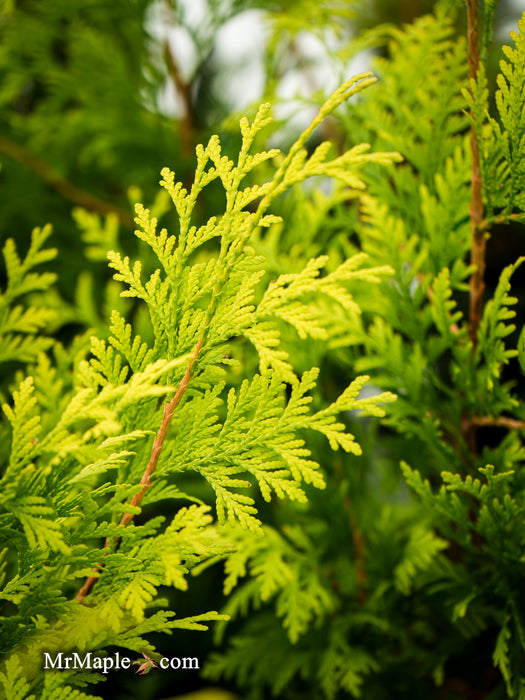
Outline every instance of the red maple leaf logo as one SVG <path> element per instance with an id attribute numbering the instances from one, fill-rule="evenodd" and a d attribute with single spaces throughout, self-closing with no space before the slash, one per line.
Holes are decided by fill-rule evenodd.
<path id="1" fill-rule="evenodd" d="M 143 658 L 144 656 L 145 661 L 137 660 L 132 663 L 137 665 L 138 663 L 139 667 L 135 673 L 142 675 L 148 673 L 153 667 L 158 668 L 158 664 L 153 661 L 150 657 L 143 653 L 142 652 Z"/>

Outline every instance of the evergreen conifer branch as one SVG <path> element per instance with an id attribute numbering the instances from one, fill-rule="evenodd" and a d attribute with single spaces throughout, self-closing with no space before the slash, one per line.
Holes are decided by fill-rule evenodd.
<path id="1" fill-rule="evenodd" d="M 130 525 L 150 486 L 175 412 L 188 387 L 201 352 L 207 353 L 252 323 L 254 287 L 262 275 L 257 271 L 247 278 L 245 265 L 251 265 L 252 256 L 248 253 L 245 264 L 241 258 L 254 231 L 278 220 L 267 212 L 272 201 L 284 190 L 312 176 L 321 174 L 342 179 L 349 186 L 360 189 L 365 186 L 353 172 L 366 162 L 391 163 L 399 158 L 395 153 L 367 153 L 368 145 L 357 147 L 330 161 L 326 160 L 331 144 L 323 143 L 309 159 L 303 145 L 326 116 L 348 98 L 375 80 L 367 73 L 345 82 L 329 99 L 296 142 L 269 182 L 240 191 L 241 181 L 255 166 L 277 155 L 276 149 L 254 155 L 249 153 L 256 135 L 270 120 L 268 103 L 261 106 L 251 125 L 244 117 L 239 124 L 243 140 L 237 163 L 222 155 L 218 137 L 213 136 L 206 147 L 197 146 L 197 167 L 194 182 L 188 190 L 174 180 L 174 173 L 164 168 L 161 184 L 168 192 L 180 217 L 178 241 L 164 229 L 157 234 L 157 220 L 141 205 L 136 205 L 138 236 L 152 247 L 162 266 L 143 284 L 141 262 L 134 263 L 114 252 L 109 252 L 110 264 L 117 270 L 115 278 L 129 286 L 122 294 L 142 298 L 148 304 L 155 332 L 166 339 L 168 357 L 175 355 L 175 341 L 187 321 L 175 311 L 182 300 L 185 305 L 202 295 L 194 281 L 181 300 L 181 280 L 189 281 L 193 270 L 202 275 L 202 265 L 188 266 L 191 253 L 211 237 L 220 236 L 220 251 L 213 265 L 215 279 L 205 312 L 188 305 L 186 313 L 194 311 L 190 337 L 198 336 L 197 343 L 173 398 L 165 406 L 163 415 L 140 486 L 120 520 L 120 528 Z M 281 438 L 269 443 L 274 456 L 267 455 L 268 467 L 256 468 L 256 454 L 249 459 L 240 455 L 236 458 L 242 471 L 248 468 L 256 477 L 264 498 L 269 501 L 271 490 L 281 497 L 304 500 L 304 494 L 296 484 L 302 480 L 323 486 L 323 479 L 316 473 L 317 465 L 304 459 L 309 453 L 291 434 L 284 432 Z M 259 303 L 261 316 L 267 316 L 272 294 L 278 298 L 279 315 L 298 329 L 299 336 L 327 337 L 306 306 L 295 300 L 299 295 L 316 291 L 311 283 L 328 259 L 311 260 L 301 275 L 285 277 Z M 355 407 L 379 416 L 383 413 L 374 403 L 393 399 L 392 395 L 385 393 L 372 400 L 355 398 L 367 378 L 361 378 L 344 393 L 332 408 L 321 411 L 303 424 L 326 434 L 333 449 L 342 446 L 346 451 L 361 452 L 353 436 L 344 432 L 344 425 L 335 421 L 336 412 Z M 252 528 L 258 527 L 252 498 L 229 491 L 230 487 L 244 487 L 246 482 L 231 477 L 240 469 L 235 464 L 222 474 L 200 467 L 216 493 L 219 519 L 236 519 Z M 341 285 L 341 281 L 356 278 L 376 282 L 391 269 L 387 267 L 357 270 L 366 256 L 356 256 L 315 284 L 320 290 L 348 308 L 358 308 Z M 226 207 L 222 219 L 213 218 L 198 230 L 190 223 L 198 194 L 216 178 L 221 179 L 226 195 Z M 90 362 L 99 381 L 125 381 L 128 372 L 117 355 L 101 341 L 93 340 L 94 359 Z M 292 422 L 294 399 L 312 387 L 311 378 L 305 374 L 299 385 L 281 350 L 276 350 L 267 366 L 280 369 L 283 378 L 294 385 L 290 403 L 282 415 Z M 103 567 L 97 566 L 76 595 L 76 600 L 81 603 L 99 577 Z M 129 356 L 129 332 L 116 318 L 112 326 L 119 335 L 111 341 L 113 348 L 124 348 L 119 336 L 124 331 Z M 106 537 L 104 557 L 116 549 L 120 538 Z M 267 388 L 275 402 L 282 385 L 272 380 Z M 260 201 L 254 214 L 246 213 L 245 207 L 258 197 Z M 217 335 L 217 319 L 225 324 L 225 310 L 231 322 Z M 279 343 L 279 334 L 275 330 L 269 341 L 274 346 Z M 253 383 L 252 391 L 260 390 L 265 383 Z M 255 329 L 244 334 L 253 341 Z M 236 291 L 233 300 L 228 295 L 229 287 Z M 171 311 L 166 315 L 166 303 L 170 298 Z M 231 323 L 238 316 L 239 327 Z"/>
<path id="2" fill-rule="evenodd" d="M 140 260 L 128 259 L 113 216 L 103 226 L 93 214 L 78 217 L 92 261 L 109 254 L 113 274 L 110 324 L 99 315 L 91 290 L 82 289 L 84 315 L 97 330 L 65 347 L 49 344 L 54 322 L 47 301 L 62 315 L 49 278 L 34 271 L 49 259 L 38 231 L 25 258 L 10 241 L 5 248 L 7 287 L 0 299 L 0 343 L 19 374 L 2 383 L 0 535 L 0 696 L 81 699 L 84 685 L 101 680 L 84 671 L 42 672 L 42 653 L 127 649 L 158 662 L 150 635 L 214 625 L 221 648 L 211 658 L 204 677 L 234 679 L 241 697 L 266 697 L 270 691 L 283 700 L 310 694 L 321 700 L 407 695 L 435 698 L 450 694 L 519 698 L 524 686 L 525 625 L 522 604 L 524 521 L 525 411 L 516 375 L 525 369 L 525 329 L 519 329 L 521 258 L 504 268 L 484 251 L 490 284 L 497 266 L 499 281 L 483 300 L 484 274 L 474 284 L 475 233 L 488 237 L 495 224 L 524 222 L 525 15 L 502 54 L 494 97 L 490 39 L 496 0 L 467 2 L 469 37 L 456 36 L 461 7 L 439 0 L 433 13 L 403 27 L 380 30 L 388 43 L 376 64 L 381 79 L 343 112 L 350 150 L 334 158 L 310 129 L 283 156 L 273 149 L 254 153 L 270 108 L 263 106 L 252 123 L 242 119 L 239 156 L 226 156 L 217 135 L 198 148 L 195 178 L 188 178 L 186 164 L 162 171 L 161 189 L 150 209 L 135 207 Z M 223 615 L 202 608 L 190 578 L 222 561 L 225 567 Z M 196 613 L 179 620 L 159 596 L 165 586 L 178 601 L 181 590 Z M 482 209 L 475 223 L 472 139 L 476 133 Z M 310 175 L 338 178 L 339 188 L 300 186 Z M 173 202 L 178 221 L 173 231 L 158 224 Z M 373 79 L 366 74 L 346 83 L 342 96 Z M 56 8 L 56 0 L 41 0 L 26 15 Z M 492 671 L 479 675 L 478 652 Z M 380 164 L 399 161 L 398 152 L 405 160 L 387 171 Z M 392 399 L 397 394 L 386 415 L 378 404 Z M 301 0 L 290 13 L 316 3 Z M 11 17 L 0 26 L 3 40 Z"/>
<path id="3" fill-rule="evenodd" d="M 27 303 L 28 295 L 49 291 L 56 279 L 56 275 L 49 272 L 35 272 L 34 268 L 53 259 L 56 255 L 56 249 L 43 247 L 52 232 L 50 225 L 33 230 L 29 249 L 23 259 L 20 258 L 15 241 L 9 237 L 3 247 L 7 281 L 5 290 L 0 292 L 0 364 L 11 361 L 26 362 L 34 361 L 40 354 L 52 345 L 52 339 L 43 334 L 50 323 L 58 321 L 57 312 L 43 304 Z"/>
<path id="4" fill-rule="evenodd" d="M 473 350 L 476 346 L 478 330 L 481 319 L 483 306 L 483 295 L 485 287 L 484 276 L 485 276 L 486 232 L 483 225 L 484 217 L 483 188 L 480 157 L 480 147 L 474 122 L 471 127 L 471 144 L 472 166 L 470 214 L 471 218 L 471 255 L 470 262 L 475 268 L 471 275 L 469 285 L 469 336 Z M 480 66 L 479 38 L 478 21 L 479 5 L 478 0 L 466 0 L 468 26 L 467 31 L 469 59 L 469 72 L 472 87 L 476 83 Z"/>
<path id="5" fill-rule="evenodd" d="M 356 371 L 372 375 L 379 386 L 397 391 L 398 399 L 386 420 L 401 436 L 391 438 L 397 454 L 410 454 L 414 470 L 403 469 L 405 480 L 415 493 L 414 510 L 399 492 L 406 518 L 388 502 L 377 503 L 375 482 L 370 488 L 355 475 L 347 477 L 351 502 L 328 480 L 327 491 L 332 493 L 329 514 L 320 506 L 311 529 L 302 521 L 294 545 L 306 552 L 305 538 L 329 518 L 341 541 L 353 542 L 339 560 L 339 552 L 327 552 L 319 536 L 320 552 L 313 554 L 321 584 L 331 581 L 342 610 L 332 619 L 322 608 L 318 628 L 307 624 L 295 628 L 293 642 L 286 647 L 267 608 L 273 595 L 277 613 L 280 594 L 298 574 L 294 555 L 274 541 L 264 556 L 248 548 L 228 559 L 228 586 L 238 586 L 228 601 L 228 611 L 247 620 L 226 650 L 211 657 L 209 677 L 233 677 L 246 686 L 252 674 L 279 695 L 282 687 L 274 672 L 275 656 L 258 641 L 272 634 L 273 646 L 284 650 L 283 684 L 322 656 L 325 669 L 332 669 L 332 684 L 320 690 L 326 698 L 345 697 L 343 680 L 338 674 L 338 648 L 331 645 L 330 631 L 337 625 L 347 646 L 361 638 L 356 629 L 363 607 L 372 631 L 372 614 L 391 608 L 391 615 L 367 649 L 382 649 L 372 660 L 383 666 L 390 652 L 397 661 L 399 647 L 412 650 L 418 633 L 397 636 L 399 607 L 408 604 L 410 619 L 441 620 L 459 644 L 452 652 L 448 641 L 439 662 L 433 648 L 420 680 L 430 698 L 440 695 L 433 683 L 454 685 L 447 659 L 468 659 L 469 648 L 488 638 L 487 658 L 492 657 L 503 678 L 491 678 L 482 691 L 518 695 L 523 682 L 522 610 L 508 604 L 520 586 L 524 509 L 522 476 L 524 412 L 520 395 L 503 376 L 516 370 L 515 356 L 525 368 L 525 331 L 520 335 L 517 350 L 510 340 L 518 294 L 510 295 L 510 277 L 521 261 L 504 269 L 492 299 L 483 300 L 484 275 L 478 276 L 469 296 L 478 309 L 465 320 L 457 296 L 469 291 L 476 255 L 480 255 L 479 271 L 485 264 L 484 238 L 495 222 L 520 221 L 522 204 L 515 184 L 521 182 L 523 122 L 523 20 L 520 35 L 511 34 L 517 49 L 505 47 L 497 101 L 502 126 L 498 129 L 488 115 L 489 94 L 483 82 L 477 38 L 478 2 L 469 4 L 471 53 L 477 66 L 468 99 L 461 89 L 468 82 L 466 53 L 443 9 L 393 34 L 389 58 L 380 59 L 382 77 L 375 94 L 369 92 L 355 109 L 355 119 L 349 119 L 348 133 L 401 151 L 406 160 L 385 180 L 372 174 L 364 178 L 370 188 L 361 200 L 361 210 L 340 212 L 340 227 L 356 225 L 361 246 L 370 256 L 372 265 L 389 264 L 396 270 L 377 298 L 356 297 L 364 310 L 362 333 L 355 334 L 366 350 L 357 354 Z M 374 671 L 354 674 L 363 684 L 362 697 L 374 697 L 379 690 Z M 270 291 L 262 309 L 278 311 L 279 283 L 275 294 Z M 472 168 L 471 143 L 478 137 L 477 174 Z M 465 692 L 481 688 L 466 671 Z M 423 598 L 432 611 L 428 617 L 416 611 Z M 486 20 L 485 45 L 495 3 L 491 1 Z M 389 600 L 379 582 L 402 595 Z M 273 579 L 263 567 L 266 559 L 274 561 Z M 467 103 L 475 130 L 468 139 Z M 313 685 L 319 681 L 313 671 L 306 676 Z M 393 646 L 383 643 L 391 633 L 396 637 Z M 272 240 L 275 259 L 281 251 Z M 479 470 L 487 480 L 472 477 Z M 375 460 L 374 474 L 383 473 Z M 322 568 L 330 560 L 331 571 Z"/>
<path id="6" fill-rule="evenodd" d="M 141 488 L 131 499 L 130 507 L 136 509 L 140 506 L 145 495 L 151 484 L 151 478 L 156 469 L 159 457 L 162 450 L 173 415 L 183 396 L 189 384 L 192 374 L 193 367 L 198 355 L 201 345 L 199 340 L 189 363 L 173 397 L 164 407 L 162 422 L 154 440 L 149 461 L 140 483 Z M 80 604 L 87 594 L 88 596 L 99 575 L 88 577 L 75 598 Z M 132 521 L 137 510 L 123 514 L 119 526 L 125 527 Z M 113 546 L 115 549 L 120 538 L 118 536 L 113 539 Z M 109 536 L 105 543 L 105 549 L 109 548 L 111 544 Z M 97 575 L 101 569 L 96 569 Z"/>

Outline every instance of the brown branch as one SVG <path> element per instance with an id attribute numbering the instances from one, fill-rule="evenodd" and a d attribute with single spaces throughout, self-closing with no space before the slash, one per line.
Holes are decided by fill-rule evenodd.
<path id="1" fill-rule="evenodd" d="M 86 209 L 104 215 L 110 213 L 116 214 L 121 224 L 128 228 L 133 228 L 134 224 L 132 215 L 125 210 L 89 193 L 74 185 L 53 169 L 50 164 L 24 147 L 0 135 L 0 152 L 17 161 L 35 173 L 65 198 Z"/>
<path id="2" fill-rule="evenodd" d="M 170 47 L 169 42 L 165 40 L 163 46 L 163 53 L 169 75 L 182 100 L 184 113 L 180 121 L 181 149 L 182 155 L 192 159 L 195 145 L 195 128 L 192 116 L 192 105 L 190 85 L 183 79 Z"/>
<path id="3" fill-rule="evenodd" d="M 525 421 L 503 416 L 499 416 L 494 418 L 489 416 L 464 415 L 461 419 L 460 426 L 462 435 L 468 447 L 470 455 L 474 458 L 476 455 L 476 438 L 478 429 L 485 427 L 495 427 L 504 428 L 510 430 L 520 430 L 525 431 Z"/>
<path id="4" fill-rule="evenodd" d="M 492 226 L 496 225 L 500 225 L 519 220 L 521 213 L 513 213 L 509 214 L 505 214 L 495 217 L 491 219 L 484 219 L 478 227 L 480 232 L 484 232 L 489 231 Z"/>
<path id="5" fill-rule="evenodd" d="M 472 347 L 475 348 L 477 343 L 477 334 L 483 310 L 483 303 L 486 245 L 485 227 L 483 226 L 484 218 L 484 208 L 482 196 L 482 183 L 479 146 L 474 124 L 471 125 L 472 174 L 470 214 L 471 220 L 471 263 L 475 268 L 469 282 L 469 322 L 468 329 Z M 466 0 L 468 28 L 469 68 L 470 80 L 476 80 L 480 63 L 479 46 L 478 15 L 478 0 Z"/>
<path id="6" fill-rule="evenodd" d="M 148 464 L 140 482 L 141 488 L 133 497 L 130 504 L 134 508 L 139 507 L 147 491 L 151 485 L 151 478 L 156 469 L 173 415 L 181 400 L 189 384 L 192 374 L 192 370 L 202 345 L 201 339 L 199 340 L 184 375 L 177 388 L 175 395 L 164 407 L 162 422 L 154 440 Z M 89 592 L 97 580 L 98 576 L 89 576 L 74 599 L 80 603 Z M 125 527 L 133 520 L 135 513 L 125 512 L 121 518 L 120 525 Z M 103 568 L 102 564 L 96 566 L 94 572 L 99 574 Z M 118 544 L 120 537 L 115 537 L 113 541 L 114 549 Z M 109 548 L 111 544 L 110 538 L 106 538 L 105 548 Z"/>
<path id="7" fill-rule="evenodd" d="M 502 427 L 511 430 L 521 430 L 525 431 L 525 421 L 503 416 L 493 418 L 489 416 L 473 416 L 469 419 L 473 425 L 477 427 Z"/>

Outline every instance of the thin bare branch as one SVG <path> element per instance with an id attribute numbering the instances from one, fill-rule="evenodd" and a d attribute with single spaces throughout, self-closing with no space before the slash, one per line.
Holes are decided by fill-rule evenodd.
<path id="1" fill-rule="evenodd" d="M 163 53 L 169 75 L 182 100 L 184 113 L 180 121 L 181 150 L 184 156 L 192 158 L 195 146 L 195 128 L 192 116 L 192 105 L 190 85 L 184 80 L 170 47 L 169 42 L 165 40 L 163 46 Z"/>
<path id="2" fill-rule="evenodd" d="M 122 225 L 132 229 L 134 225 L 131 213 L 85 191 L 70 182 L 56 171 L 47 162 L 24 147 L 0 135 L 0 152 L 17 161 L 35 173 L 65 198 L 86 209 L 102 214 L 115 213 Z"/>
<path id="3" fill-rule="evenodd" d="M 486 236 L 484 221 L 484 208 L 482 196 L 482 183 L 479 146 L 474 124 L 471 128 L 472 173 L 470 214 L 471 220 L 471 263 L 475 266 L 475 270 L 471 276 L 469 286 L 469 337 L 474 349 L 477 343 L 477 334 L 483 310 L 483 297 L 485 286 L 484 278 L 485 274 Z M 476 80 L 480 63 L 478 17 L 478 0 L 466 0 L 468 28 L 469 70 L 471 80 Z"/>
<path id="4" fill-rule="evenodd" d="M 488 416 L 472 416 L 470 420 L 475 427 L 502 427 L 511 430 L 525 430 L 525 421 L 504 416 L 499 416 L 495 418 Z"/>

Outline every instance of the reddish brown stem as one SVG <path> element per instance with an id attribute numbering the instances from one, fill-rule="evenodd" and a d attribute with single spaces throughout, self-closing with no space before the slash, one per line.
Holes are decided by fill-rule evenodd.
<path id="1" fill-rule="evenodd" d="M 135 508 L 140 506 L 145 495 L 151 484 L 151 478 L 156 469 L 175 410 L 178 406 L 189 384 L 192 374 L 193 367 L 202 345 L 201 339 L 199 340 L 184 375 L 177 388 L 175 395 L 164 407 L 162 422 L 154 440 L 148 464 L 140 482 L 141 488 L 132 498 L 130 505 Z M 89 576 L 80 589 L 75 599 L 81 603 L 83 599 L 91 590 L 97 580 L 98 576 Z M 119 524 L 125 527 L 133 520 L 135 513 L 125 511 Z M 100 564 L 93 571 L 99 575 L 104 565 Z M 115 537 L 113 541 L 114 548 L 118 545 L 120 537 Z M 108 537 L 105 543 L 106 550 L 110 546 L 111 541 Z"/>
<path id="2" fill-rule="evenodd" d="M 484 221 L 484 208 L 482 196 L 482 183 L 479 145 L 474 125 L 472 125 L 471 132 L 472 173 L 470 215 L 471 219 L 471 264 L 476 268 L 470 277 L 469 292 L 470 301 L 469 308 L 469 336 L 473 348 L 476 347 L 478 330 L 482 314 L 483 304 L 486 246 L 486 241 Z M 469 70 L 471 80 L 476 80 L 480 63 L 478 19 L 478 0 L 466 0 L 468 24 Z"/>

